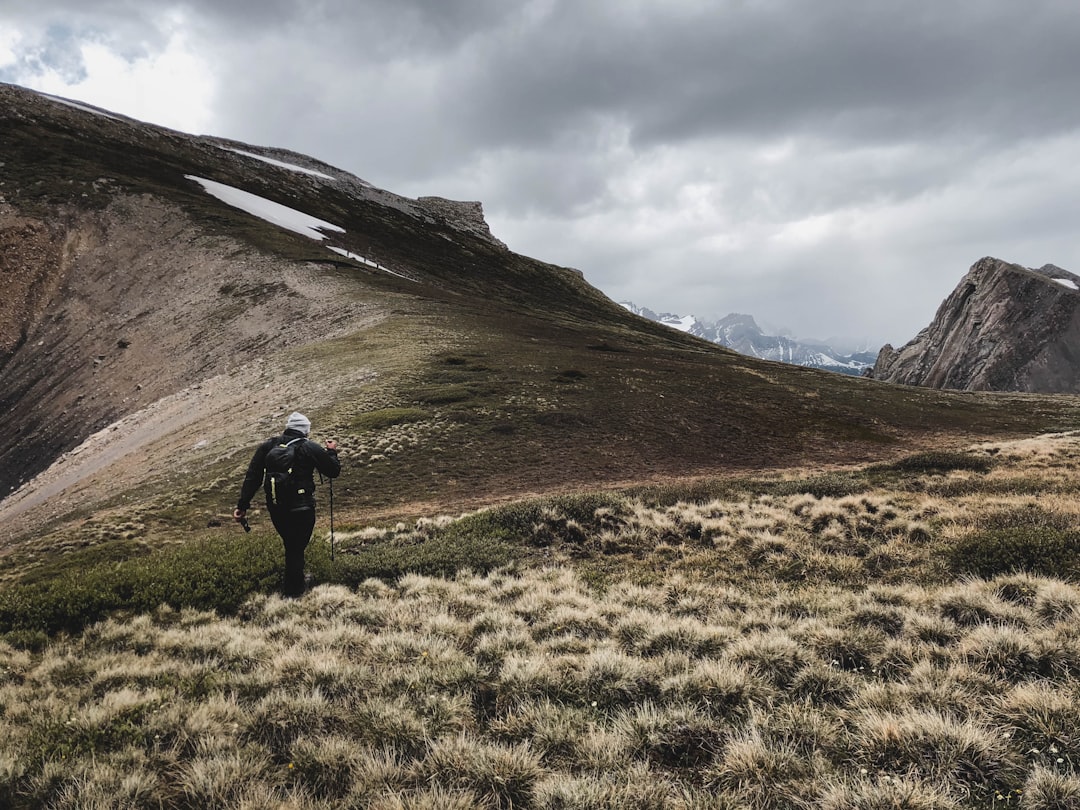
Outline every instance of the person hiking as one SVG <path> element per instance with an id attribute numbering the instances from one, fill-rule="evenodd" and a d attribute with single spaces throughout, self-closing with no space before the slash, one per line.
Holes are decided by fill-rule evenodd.
<path id="1" fill-rule="evenodd" d="M 284 434 L 265 440 L 255 451 L 243 482 L 234 517 L 239 523 L 244 521 L 253 496 L 261 485 L 266 493 L 267 508 L 274 526 L 283 541 L 285 553 L 285 568 L 282 592 L 287 596 L 300 596 L 305 589 L 304 554 L 315 526 L 314 470 L 331 479 L 339 476 L 341 470 L 336 442 L 329 439 L 324 447 L 308 439 L 311 426 L 309 419 L 299 412 L 293 412 L 287 419 Z"/>

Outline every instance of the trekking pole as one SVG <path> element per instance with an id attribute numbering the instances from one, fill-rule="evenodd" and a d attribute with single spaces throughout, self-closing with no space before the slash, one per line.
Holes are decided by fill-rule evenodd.
<path id="1" fill-rule="evenodd" d="M 329 478 L 329 497 L 330 519 L 330 533 L 331 555 L 331 560 L 334 561 L 335 557 L 334 517 L 333 508 L 333 503 L 334 499 L 333 492 L 333 478 Z"/>

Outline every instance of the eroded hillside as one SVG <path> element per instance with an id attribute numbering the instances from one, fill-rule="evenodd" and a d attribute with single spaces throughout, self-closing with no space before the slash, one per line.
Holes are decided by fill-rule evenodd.
<path id="1" fill-rule="evenodd" d="M 351 301 L 341 279 L 251 249 L 193 226 L 182 210 L 153 196 L 120 197 L 100 211 L 76 212 L 60 225 L 11 216 L 0 222 L 16 249 L 4 259 L 18 270 L 30 267 L 23 299 L 19 339 L 5 360 L 4 410 L 17 416 L 16 429 L 0 439 L 0 453 L 22 462 L 4 465 L 1 483 L 5 490 L 42 470 L 57 452 L 70 451 L 91 433 L 201 381 L 223 376 L 232 380 L 234 391 L 206 413 L 192 407 L 190 417 L 196 432 L 211 425 L 255 396 L 241 367 L 263 357 L 273 360 L 276 349 L 348 334 L 380 317 L 381 304 Z"/>

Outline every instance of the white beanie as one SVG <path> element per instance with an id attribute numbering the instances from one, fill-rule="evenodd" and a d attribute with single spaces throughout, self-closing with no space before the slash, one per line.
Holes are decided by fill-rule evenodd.
<path id="1" fill-rule="evenodd" d="M 292 430 L 300 433 L 306 436 L 309 434 L 311 426 L 310 420 L 305 416 L 298 412 L 294 412 L 287 418 L 286 430 Z"/>

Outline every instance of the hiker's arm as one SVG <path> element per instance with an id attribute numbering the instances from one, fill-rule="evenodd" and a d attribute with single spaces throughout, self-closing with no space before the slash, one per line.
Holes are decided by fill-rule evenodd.
<path id="1" fill-rule="evenodd" d="M 335 442 L 329 442 L 327 448 L 309 441 L 307 449 L 311 452 L 311 456 L 315 464 L 316 469 L 323 475 L 330 478 L 335 478 L 340 475 L 341 467 Z"/>
<path id="2" fill-rule="evenodd" d="M 241 490 L 237 505 L 237 512 L 246 512 L 250 505 L 251 499 L 262 484 L 265 458 L 267 451 L 267 444 L 263 443 L 257 449 L 249 465 Z"/>

